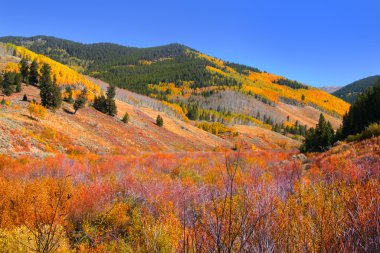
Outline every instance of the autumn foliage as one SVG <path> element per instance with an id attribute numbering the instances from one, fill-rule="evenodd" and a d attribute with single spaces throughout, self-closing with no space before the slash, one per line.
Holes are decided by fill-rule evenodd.
<path id="1" fill-rule="evenodd" d="M 55 77 L 58 85 L 68 85 L 77 86 L 78 94 L 85 87 L 89 92 L 90 98 L 100 93 L 100 88 L 92 82 L 74 70 L 45 56 L 40 54 L 37 54 L 23 47 L 10 44 L 7 44 L 7 47 L 14 50 L 16 55 L 19 57 L 27 59 L 31 61 L 35 60 L 39 66 L 39 71 L 41 74 L 41 69 L 44 63 L 50 65 L 51 69 L 51 75 Z M 7 69 L 18 70 L 18 65 L 12 63 L 7 65 Z"/>
<path id="2" fill-rule="evenodd" d="M 339 146 L 327 152 L 311 158 L 307 163 L 302 163 L 293 153 L 256 151 L 244 153 L 172 153 L 142 154 L 133 156 L 59 155 L 42 159 L 27 157 L 11 158 L 0 155 L 0 245 L 9 251 L 34 249 L 42 246 L 52 249 L 55 241 L 62 252 L 69 250 L 84 252 L 271 252 L 375 252 L 379 250 L 380 160 L 378 153 L 369 150 L 379 150 L 379 139 L 372 139 L 361 143 Z M 49 233 L 49 228 L 54 229 L 55 233 Z"/>

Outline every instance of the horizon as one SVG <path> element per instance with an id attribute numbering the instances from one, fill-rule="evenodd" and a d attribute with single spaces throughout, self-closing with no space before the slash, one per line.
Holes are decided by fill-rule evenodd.
<path id="1" fill-rule="evenodd" d="M 379 74 L 380 64 L 380 51 L 378 45 L 380 34 L 374 33 L 380 26 L 376 14 L 380 8 L 380 4 L 375 1 L 366 1 L 359 5 L 352 1 L 339 1 L 332 3 L 324 0 L 317 3 L 304 3 L 300 1 L 285 3 L 274 1 L 263 3 L 259 1 L 241 1 L 238 5 L 225 1 L 221 2 L 209 1 L 205 3 L 197 1 L 178 3 L 174 1 L 166 1 L 159 3 L 147 0 L 136 3 L 115 1 L 111 4 L 82 2 L 78 3 L 70 0 L 65 2 L 64 6 L 43 1 L 36 3 L 21 1 L 18 11 L 18 18 L 14 18 L 10 10 L 0 17 L 0 21 L 4 26 L 0 32 L 0 36 L 17 36 L 30 37 L 40 35 L 56 37 L 86 44 L 103 42 L 136 47 L 151 47 L 177 43 L 184 45 L 211 56 L 227 61 L 247 65 L 253 67 L 313 86 L 343 86 L 363 78 Z M 14 5 L 9 3 L 3 3 L 4 10 L 9 9 Z M 30 19 L 31 14 L 38 18 Z M 31 8 L 35 13 L 30 13 Z"/>

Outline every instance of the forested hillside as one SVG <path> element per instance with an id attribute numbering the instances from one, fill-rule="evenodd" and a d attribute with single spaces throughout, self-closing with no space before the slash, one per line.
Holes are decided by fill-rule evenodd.
<path id="1" fill-rule="evenodd" d="M 27 39 L 14 37 L 2 39 L 8 43 L 0 46 L 0 252 L 248 252 L 379 252 L 380 188 L 380 110 L 380 84 L 364 93 L 350 109 L 346 102 L 300 82 L 241 65 L 222 61 L 177 44 L 147 49 L 130 48 L 106 43 L 87 45 L 46 37 Z M 304 155 L 298 151 L 302 139 Z"/>
<path id="2" fill-rule="evenodd" d="M 48 64 L 51 68 L 51 73 L 58 85 L 66 87 L 71 87 L 74 93 L 78 94 L 82 88 L 86 88 L 88 91 L 89 98 L 92 98 L 100 92 L 99 87 L 89 80 L 83 75 L 78 73 L 74 70 L 65 65 L 51 59 L 41 54 L 36 53 L 23 47 L 9 44 L 4 44 L 0 43 L 0 47 L 3 54 L 4 59 L 8 59 L 3 62 L 3 68 L 7 71 L 20 72 L 21 65 L 19 63 L 21 58 L 25 60 L 28 65 L 35 64 L 35 70 L 37 75 L 39 75 L 44 64 Z M 12 59 L 9 59 L 10 55 L 14 55 Z M 29 65 L 27 68 L 29 69 Z"/>
<path id="3" fill-rule="evenodd" d="M 379 79 L 380 81 L 380 75 L 374 75 L 376 76 L 371 76 L 354 82 L 332 93 L 333 95 L 338 97 L 346 101 L 351 104 L 353 104 L 358 96 L 368 89 L 376 84 Z"/>
<path id="4" fill-rule="evenodd" d="M 284 77 L 270 74 L 255 68 L 233 63 L 226 62 L 216 58 L 208 56 L 185 46 L 177 44 L 148 48 L 139 48 L 129 47 L 108 43 L 85 44 L 44 36 L 38 36 L 30 38 L 16 37 L 2 37 L 0 41 L 24 46 L 36 52 L 47 56 L 91 76 L 126 89 L 164 101 L 178 107 L 189 119 L 215 121 L 227 124 L 233 123 L 261 125 L 283 132 L 288 128 L 297 128 L 297 132 L 304 131 L 297 126 L 312 126 L 317 122 L 320 112 L 328 114 L 335 128 L 339 126 L 341 118 L 348 109 L 349 105 L 343 101 L 323 91 Z M 235 97 L 240 97 L 237 104 Z"/>

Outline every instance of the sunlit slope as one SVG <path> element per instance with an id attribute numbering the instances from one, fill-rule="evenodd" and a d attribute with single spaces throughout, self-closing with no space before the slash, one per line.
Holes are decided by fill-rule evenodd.
<path id="1" fill-rule="evenodd" d="M 108 116 L 90 107 L 80 110 L 74 116 L 72 105 L 63 102 L 63 108 L 52 112 L 48 110 L 45 118 L 37 120 L 30 118 L 27 108 L 30 102 L 21 101 L 24 93 L 31 99 L 39 100 L 39 90 L 35 86 L 23 86 L 22 93 L 15 93 L 6 98 L 8 105 L 0 105 L 0 154 L 20 156 L 24 155 L 43 156 L 54 154 L 135 154 L 141 152 L 182 152 L 228 150 L 234 147 L 236 142 L 241 141 L 246 143 L 242 148 L 266 150 L 271 149 L 283 150 L 296 149 L 299 143 L 272 131 L 246 126 L 242 128 L 236 127 L 235 131 L 239 133 L 237 137 L 217 136 L 197 128 L 193 122 L 187 122 L 164 112 L 155 110 L 155 106 L 147 107 L 132 104 L 117 100 L 118 115 L 114 117 Z M 164 126 L 160 127 L 155 124 L 155 119 L 160 113 L 164 120 Z M 128 124 L 123 123 L 121 119 L 127 111 L 130 118 Z M 123 98 L 124 94 L 119 94 L 118 97 Z"/>
<path id="2" fill-rule="evenodd" d="M 276 81 L 283 79 L 286 79 L 284 77 L 264 72 L 254 72 L 250 70 L 246 70 L 244 74 L 239 73 L 233 68 L 226 65 L 224 61 L 199 53 L 197 53 L 198 56 L 204 58 L 217 65 L 217 68 L 210 66 L 206 67 L 210 72 L 222 74 L 222 75 L 236 79 L 242 83 L 241 91 L 245 93 L 257 94 L 270 100 L 276 103 L 289 100 L 300 105 L 309 105 L 338 116 L 343 116 L 348 111 L 349 107 L 348 103 L 324 91 L 310 86 L 306 89 L 294 89 L 287 86 L 277 84 Z"/>
<path id="3" fill-rule="evenodd" d="M 228 62 L 209 56 L 183 45 L 175 44 L 146 48 L 127 47 L 110 43 L 84 44 L 52 37 L 42 36 L 28 37 L 1 37 L 0 41 L 21 45 L 81 71 L 88 75 L 124 89 L 162 101 L 172 108 L 182 119 L 189 115 L 189 109 L 196 107 L 204 114 L 195 120 L 210 120 L 230 124 L 258 125 L 264 127 L 271 125 L 301 124 L 310 127 L 314 126 L 321 112 L 330 115 L 335 127 L 339 127 L 342 116 L 349 109 L 349 104 L 319 89 L 273 74 L 249 66 Z M 291 108 L 297 108 L 293 113 Z"/>
<path id="4" fill-rule="evenodd" d="M 139 152 L 168 152 L 213 150 L 219 148 L 231 149 L 233 144 L 216 136 L 206 132 L 190 124 L 164 113 L 148 108 L 142 108 L 117 100 L 118 114 L 114 118 L 97 111 L 91 107 L 87 107 L 73 114 L 72 104 L 63 103 L 63 108 L 52 112 L 48 110 L 45 118 L 37 120 L 30 118 L 27 108 L 29 103 L 21 100 L 24 93 L 31 99 L 39 100 L 39 91 L 35 86 L 23 86 L 23 93 L 15 93 L 6 99 L 10 105 L 0 105 L 0 154 L 43 156 L 54 154 L 83 154 L 87 153 L 102 154 L 133 154 Z M 164 126 L 160 127 L 155 124 L 155 119 L 159 113 L 164 119 Z M 122 123 L 121 118 L 127 112 L 130 117 L 129 124 Z"/>
<path id="5" fill-rule="evenodd" d="M 100 90 L 98 86 L 74 70 L 66 66 L 43 55 L 35 53 L 23 47 L 10 44 L 6 44 L 6 50 L 10 53 L 17 57 L 21 58 L 25 58 L 31 61 L 35 61 L 39 64 L 40 70 L 43 64 L 48 64 L 51 66 L 51 70 L 52 76 L 56 77 L 57 84 L 62 85 L 71 85 L 79 87 L 77 88 L 85 87 L 92 95 L 99 94 Z"/>

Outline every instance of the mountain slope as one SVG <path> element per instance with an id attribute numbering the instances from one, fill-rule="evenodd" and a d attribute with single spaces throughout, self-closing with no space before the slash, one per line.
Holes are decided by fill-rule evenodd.
<path id="1" fill-rule="evenodd" d="M 69 112 L 73 110 L 71 105 L 64 103 L 62 109 L 52 112 L 48 111 L 45 119 L 37 121 L 29 117 L 27 109 L 29 102 L 21 101 L 24 93 L 31 99 L 39 100 L 39 90 L 32 86 L 23 86 L 22 93 L 16 93 L 9 97 L 4 97 L 11 105 L 0 105 L 0 154 L 5 154 L 17 156 L 23 155 L 42 156 L 61 153 L 72 154 L 84 154 L 88 153 L 103 154 L 124 154 L 142 152 L 152 152 L 211 151 L 217 149 L 231 149 L 238 140 L 245 140 L 246 148 L 251 148 L 252 144 L 256 149 L 296 149 L 300 143 L 289 138 L 265 129 L 248 126 L 240 134 L 236 137 L 219 137 L 195 127 L 191 122 L 185 122 L 167 114 L 148 107 L 134 105 L 117 100 L 118 113 L 117 117 L 110 117 L 101 113 L 90 107 L 80 110 L 74 115 Z M 155 123 L 155 119 L 159 113 L 164 119 L 164 127 L 158 127 Z M 126 111 L 130 117 L 130 122 L 126 125 L 120 120 Z M 123 97 L 123 94 L 118 94 L 117 97 Z"/>
<path id="2" fill-rule="evenodd" d="M 342 88 L 342 86 L 322 86 L 324 87 L 319 87 L 319 89 L 320 89 L 327 92 L 331 94 L 332 93 L 333 93 L 338 90 Z"/>
<path id="3" fill-rule="evenodd" d="M 14 71 L 19 71 L 19 65 L 18 63 L 22 57 L 31 61 L 36 61 L 39 66 L 39 73 L 44 63 L 50 65 L 52 74 L 55 78 L 58 85 L 65 86 L 71 86 L 75 93 L 79 93 L 84 88 L 88 89 L 89 98 L 92 99 L 94 95 L 98 95 L 100 91 L 99 87 L 79 73 L 65 65 L 51 59 L 45 56 L 34 52 L 23 47 L 7 44 L 0 43 L 0 70 L 10 68 Z"/>
<path id="4" fill-rule="evenodd" d="M 338 97 L 352 104 L 356 99 L 359 94 L 360 94 L 370 87 L 374 86 L 380 78 L 380 75 L 374 75 L 376 76 L 372 76 L 365 78 L 359 80 L 347 85 L 340 89 L 332 93 L 333 95 Z"/>
<path id="5" fill-rule="evenodd" d="M 176 44 L 150 48 L 140 48 L 126 47 L 109 43 L 83 44 L 51 37 L 40 36 L 30 38 L 18 37 L 2 37 L 0 41 L 24 46 L 39 53 L 44 54 L 96 78 L 129 90 L 180 106 L 182 111 L 192 119 L 217 121 L 225 123 L 250 124 L 269 124 L 273 126 L 277 124 L 286 124 L 289 118 L 290 124 L 296 124 L 296 118 L 308 118 L 298 124 L 313 126 L 321 112 L 332 115 L 335 126 L 339 126 L 341 117 L 349 108 L 348 104 L 325 92 L 283 77 L 267 73 L 251 67 L 227 62 L 208 56 L 182 45 Z M 291 106 L 296 106 L 299 110 L 302 117 L 297 117 L 290 111 L 282 109 Z M 231 103 L 232 97 L 238 96 L 240 105 Z M 311 115 L 308 108 L 314 108 L 315 114 Z M 196 113 L 192 112 L 195 107 Z M 245 107 L 240 106 L 245 103 Z"/>

